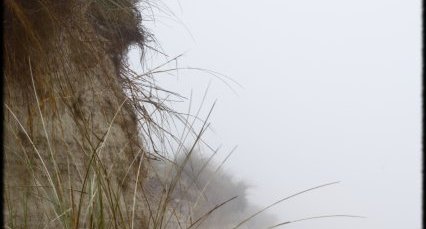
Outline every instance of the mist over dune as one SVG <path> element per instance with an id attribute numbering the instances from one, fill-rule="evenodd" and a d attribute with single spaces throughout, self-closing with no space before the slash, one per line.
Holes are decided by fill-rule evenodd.
<path id="1" fill-rule="evenodd" d="M 171 195 L 170 205 L 177 209 L 179 213 L 185 216 L 178 224 L 194 222 L 199 220 L 199 227 L 208 229 L 221 228 L 232 228 L 252 215 L 262 209 L 250 203 L 247 198 L 247 193 L 249 186 L 243 181 L 236 180 L 232 174 L 221 169 L 221 165 L 212 160 L 201 153 L 194 152 L 189 155 L 184 155 L 180 156 L 173 162 L 161 162 L 153 165 L 157 177 L 151 177 L 147 179 L 147 186 L 159 188 L 160 187 L 169 187 L 179 170 L 181 171 L 177 184 Z M 276 223 L 276 217 L 267 212 L 263 212 L 240 226 L 239 228 L 248 229 L 265 228 Z M 166 228 L 176 228 L 176 220 Z M 155 192 L 159 193 L 160 189 Z"/>

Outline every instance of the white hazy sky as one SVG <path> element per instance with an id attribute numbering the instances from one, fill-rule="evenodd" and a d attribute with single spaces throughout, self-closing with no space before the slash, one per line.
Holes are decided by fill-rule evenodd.
<path id="1" fill-rule="evenodd" d="M 207 86 L 211 81 L 206 107 L 216 99 L 218 100 L 211 120 L 214 130 L 204 137 L 213 145 L 223 145 L 222 153 L 226 154 L 233 146 L 238 145 L 238 149 L 226 164 L 226 169 L 252 185 L 249 194 L 250 200 L 261 207 L 293 193 L 324 183 L 337 181 L 341 183 L 299 196 L 269 210 L 283 221 L 318 215 L 339 214 L 364 215 L 366 219 L 342 218 L 319 219 L 287 225 L 285 228 L 300 229 L 313 228 L 380 229 L 421 228 L 421 19 L 421 2 L 412 0 L 267 0 L 261 1 L 241 0 L 162 0 L 175 15 L 157 12 L 155 24 L 148 24 L 163 49 L 171 57 L 184 53 L 177 63 L 179 67 L 202 67 L 222 73 L 239 82 L 243 88 L 231 83 L 235 93 L 219 80 L 205 73 L 196 71 L 180 71 L 178 76 L 158 81 L 164 87 L 187 96 L 193 91 L 194 103 L 199 102 Z M 184 111 L 189 104 L 175 106 Z"/>

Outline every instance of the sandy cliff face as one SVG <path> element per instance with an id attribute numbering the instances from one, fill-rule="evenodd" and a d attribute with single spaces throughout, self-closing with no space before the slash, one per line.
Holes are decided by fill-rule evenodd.
<path id="1" fill-rule="evenodd" d="M 134 108 L 123 92 L 120 74 L 121 55 L 132 41 L 119 38 L 107 33 L 113 30 L 117 33 L 120 26 L 132 26 L 128 24 L 120 25 L 118 20 L 99 17 L 103 6 L 96 5 L 99 1 L 89 2 L 80 1 L 5 1 L 4 36 L 4 119 L 5 178 L 4 187 L 4 203 L 5 225 L 14 228 L 26 227 L 31 228 L 62 226 L 69 227 L 73 226 L 86 227 L 103 224 L 130 225 L 133 220 L 135 228 L 141 228 L 144 224 L 144 209 L 141 191 L 134 196 L 137 178 L 142 183 L 144 175 L 144 152 L 137 128 L 138 124 Z M 105 219 L 119 218 L 110 222 L 99 222 L 94 215 L 106 215 Z M 132 28 L 135 35 L 141 36 L 138 27 L 123 29 L 129 33 Z M 116 1 L 117 3 L 132 7 L 133 1 Z M 131 9 L 121 14 L 132 13 Z"/>

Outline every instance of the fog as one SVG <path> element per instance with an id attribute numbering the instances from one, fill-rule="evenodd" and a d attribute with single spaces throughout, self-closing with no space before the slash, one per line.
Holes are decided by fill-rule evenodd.
<path id="1" fill-rule="evenodd" d="M 226 0 L 204 1 L 184 0 L 176 1 L 168 0 L 159 5 L 160 11 L 154 9 L 155 20 L 144 22 L 158 41 L 157 49 L 168 56 L 147 53 L 146 65 L 154 65 L 181 55 L 171 66 L 181 68 L 171 76 L 164 74 L 157 78 L 158 85 L 192 99 L 174 104 L 174 108 L 183 112 L 188 110 L 189 104 L 196 110 L 206 96 L 200 116 L 205 117 L 212 104 L 216 101 L 210 121 L 212 128 L 203 137 L 214 148 L 221 146 L 218 162 L 237 144 L 237 149 L 223 167 L 234 177 L 248 184 L 247 200 L 257 206 L 266 206 L 284 197 L 314 186 L 336 181 L 340 183 L 305 193 L 271 208 L 267 213 L 272 214 L 281 222 L 314 216 L 338 214 L 360 215 L 367 218 L 336 218 L 318 219 L 290 224 L 286 228 L 301 229 L 306 228 L 391 229 L 421 228 L 421 109 L 421 1 L 386 0 L 360 1 L 269 0 L 261 1 Z M 197 68 L 212 70 L 218 74 L 202 70 Z"/>
<path id="2" fill-rule="evenodd" d="M 241 229 L 266 228 L 274 225 L 277 221 L 274 215 L 267 213 L 260 213 L 248 220 L 245 220 L 262 210 L 262 207 L 256 206 L 247 199 L 248 186 L 242 181 L 237 181 L 230 173 L 224 172 L 221 168 L 223 164 L 219 164 L 212 161 L 212 157 L 203 156 L 199 151 L 192 151 L 190 155 L 186 152 L 179 155 L 174 163 L 161 162 L 153 163 L 152 171 L 155 171 L 156 177 L 145 182 L 147 187 L 154 187 L 157 193 L 161 193 L 161 188 L 166 188 L 167 184 L 172 184 L 175 177 L 179 177 L 177 184 L 173 189 L 170 200 L 170 205 L 174 208 L 178 215 L 183 215 L 179 223 L 175 222 L 168 222 L 167 228 L 173 229 L 178 228 L 187 228 L 192 226 L 183 226 L 187 219 L 197 227 L 206 229 L 229 228 L 233 228 L 239 224 Z"/>

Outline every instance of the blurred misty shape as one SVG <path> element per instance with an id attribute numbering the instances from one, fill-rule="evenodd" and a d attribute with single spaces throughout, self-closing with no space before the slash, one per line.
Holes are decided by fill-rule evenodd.
<path id="1" fill-rule="evenodd" d="M 212 229 L 223 228 L 232 228 L 261 209 L 248 202 L 247 195 L 248 185 L 241 181 L 236 181 L 232 174 L 222 171 L 219 166 L 199 153 L 195 152 L 188 156 L 184 155 L 179 157 L 173 162 L 160 162 L 153 165 L 157 172 L 155 176 L 148 178 L 146 185 L 151 192 L 158 193 L 165 193 L 168 188 L 177 174 L 181 174 L 175 187 L 171 192 L 170 197 L 169 206 L 174 209 L 174 215 L 168 223 L 167 228 L 178 228 L 183 225 L 188 226 L 199 220 L 195 225 L 199 226 L 198 228 Z M 249 229 L 265 228 L 272 225 L 276 222 L 275 216 L 267 213 L 262 213 L 244 224 L 238 228 Z"/>

